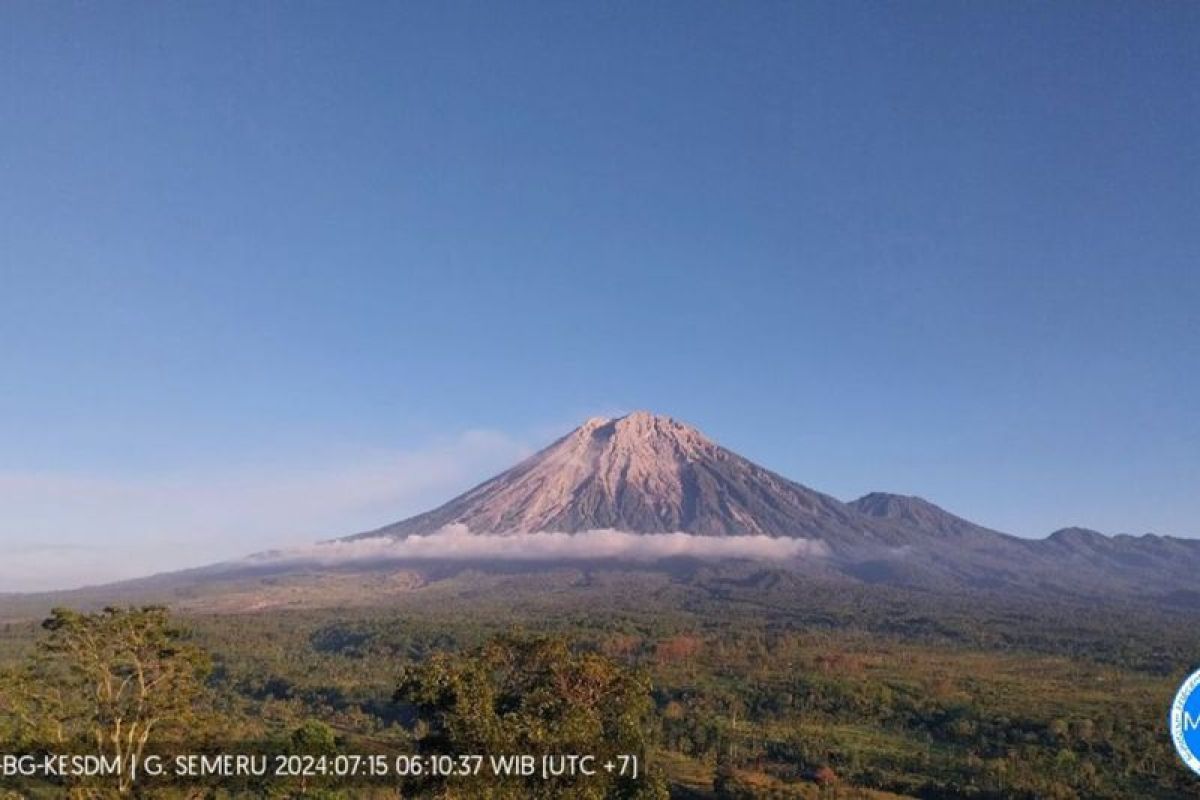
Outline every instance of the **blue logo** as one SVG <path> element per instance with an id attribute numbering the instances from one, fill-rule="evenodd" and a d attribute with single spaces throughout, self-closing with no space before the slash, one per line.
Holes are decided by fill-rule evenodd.
<path id="1" fill-rule="evenodd" d="M 1178 754 L 1192 771 L 1200 775 L 1200 670 L 1196 670 L 1186 679 L 1177 692 L 1171 707 L 1169 723 L 1173 742 Z"/>

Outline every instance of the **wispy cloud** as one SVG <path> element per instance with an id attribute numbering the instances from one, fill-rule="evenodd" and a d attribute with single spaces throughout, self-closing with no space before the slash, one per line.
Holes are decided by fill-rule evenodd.
<path id="1" fill-rule="evenodd" d="M 808 539 L 764 536 L 712 537 L 678 532 L 655 534 L 640 534 L 604 529 L 573 533 L 537 532 L 502 535 L 473 534 L 463 525 L 451 525 L 429 534 L 412 536 L 403 539 L 379 538 L 327 542 L 254 556 L 254 561 L 274 563 L 302 563 L 326 565 L 394 560 L 469 560 L 544 561 L 605 559 L 635 561 L 653 561 L 676 557 L 711 559 L 746 559 L 775 561 L 824 556 L 828 551 L 822 542 Z"/>
<path id="2" fill-rule="evenodd" d="M 61 473 L 0 472 L 0 591 L 36 591 L 105 582 L 236 558 L 258 550 L 282 547 L 369 529 L 436 505 L 455 493 L 507 467 L 531 451 L 525 443 L 495 431 L 473 430 L 413 451 L 359 454 L 330 461 L 314 458 L 311 464 L 268 465 L 113 478 Z"/>

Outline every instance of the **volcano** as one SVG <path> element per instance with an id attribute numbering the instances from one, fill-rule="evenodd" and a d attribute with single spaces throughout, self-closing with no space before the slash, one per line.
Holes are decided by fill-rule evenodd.
<path id="1" fill-rule="evenodd" d="M 575 534 L 600 530 L 649 535 L 669 533 L 706 537 L 790 537 L 820 542 L 821 570 L 832 570 L 859 581 L 937 588 L 1023 589 L 1060 593 L 1155 592 L 1189 586 L 1200 561 L 1200 541 L 1151 535 L 1111 537 L 1070 528 L 1042 539 L 1016 537 L 967 520 L 921 498 L 877 491 L 847 503 L 782 476 L 724 448 L 693 427 L 666 416 L 639 411 L 614 419 L 595 417 L 517 465 L 428 512 L 339 541 L 400 540 L 452 528 L 491 537 L 543 533 Z M 812 559 L 796 568 L 814 568 Z"/>
<path id="2" fill-rule="evenodd" d="M 430 511 L 370 531 L 297 548 L 259 553 L 238 560 L 81 591 L 71 602 L 112 601 L 114 596 L 138 600 L 245 604 L 370 602 L 463 573 L 498 579 L 511 573 L 538 579 L 596 569 L 627 576 L 655 574 L 685 583 L 753 580 L 782 587 L 806 581 L 829 588 L 849 582 L 931 593 L 949 592 L 1043 600 L 1064 599 L 1141 598 L 1174 607 L 1194 600 L 1194 577 L 1200 570 L 1200 540 L 1150 534 L 1110 536 L 1080 527 L 1066 528 L 1040 539 L 1018 537 L 972 522 L 919 497 L 875 491 L 848 503 L 789 479 L 722 447 L 693 427 L 672 418 L 641 411 L 613 419 L 595 417 L 520 463 Z"/>
<path id="3" fill-rule="evenodd" d="M 594 418 L 516 466 L 427 513 L 352 538 L 430 533 L 447 525 L 465 525 L 472 533 L 507 534 L 550 531 L 571 533 L 599 529 L 646 533 L 682 532 L 704 536 L 764 535 L 863 541 L 874 537 L 870 520 L 834 498 L 784 478 L 716 444 L 694 428 L 665 416 L 636 412 L 617 419 Z"/>

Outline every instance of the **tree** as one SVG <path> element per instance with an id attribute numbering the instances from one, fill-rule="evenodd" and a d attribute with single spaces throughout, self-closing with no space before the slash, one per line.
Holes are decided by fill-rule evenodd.
<path id="1" fill-rule="evenodd" d="M 636 755 L 640 760 L 640 779 L 600 770 L 597 776 L 581 780 L 565 777 L 543 781 L 540 776 L 502 786 L 491 780 L 477 790 L 493 797 L 665 797 L 665 787 L 656 775 L 645 776 L 647 733 L 653 708 L 648 679 L 600 654 L 573 652 L 564 640 L 550 637 L 528 638 L 509 636 L 495 638 L 477 650 L 461 655 L 440 653 L 403 673 L 395 699 L 409 705 L 427 731 L 418 744 L 424 752 L 455 755 L 560 754 L 595 755 L 598 766 L 617 754 Z"/>
<path id="2" fill-rule="evenodd" d="M 315 719 L 307 719 L 293 730 L 290 736 L 291 751 L 298 754 L 327 755 L 336 753 L 336 737 L 333 730 L 325 723 Z"/>
<path id="3" fill-rule="evenodd" d="M 296 755 L 325 756 L 335 755 L 337 751 L 337 744 L 335 732 L 325 723 L 315 719 L 307 719 L 291 732 L 289 752 Z M 299 795 L 304 796 L 315 794 L 331 797 L 336 795 L 330 792 L 322 791 L 310 792 L 309 777 L 306 773 L 299 776 Z"/>
<path id="4" fill-rule="evenodd" d="M 89 614 L 58 608 L 41 624 L 45 634 L 29 662 L 0 687 L 0 716 L 13 733 L 16 744 L 26 747 L 79 748 L 126 763 L 140 759 L 152 739 L 189 729 L 204 691 L 204 680 L 210 668 L 209 658 L 174 625 L 164 607 L 150 606 L 138 608 L 109 608 Z M 132 789 L 130 770 L 123 770 L 117 781 L 117 791 L 123 795 Z"/>

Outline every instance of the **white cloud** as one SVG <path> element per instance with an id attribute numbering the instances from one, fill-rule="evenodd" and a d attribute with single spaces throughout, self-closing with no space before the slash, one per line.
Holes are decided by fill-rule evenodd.
<path id="1" fill-rule="evenodd" d="M 476 429 L 415 451 L 361 454 L 321 463 L 257 466 L 111 478 L 75 474 L 0 472 L 0 592 L 35 591 L 106 582 L 237 558 L 264 548 L 280 547 L 367 530 L 427 509 L 505 468 L 531 451 L 526 445 L 500 433 Z"/>
<path id="2" fill-rule="evenodd" d="M 745 559 L 777 561 L 827 555 L 827 547 L 818 540 L 757 535 L 730 537 L 701 536 L 680 532 L 653 534 L 640 534 L 604 529 L 574 533 L 536 532 L 499 535 L 473 534 L 464 525 L 451 525 L 433 533 L 397 539 L 383 537 L 322 543 L 254 556 L 253 561 L 275 563 L 302 563 L 326 565 L 393 560 L 490 560 L 513 561 L 605 560 L 653 561 L 674 557 L 687 557 L 707 559 Z"/>

